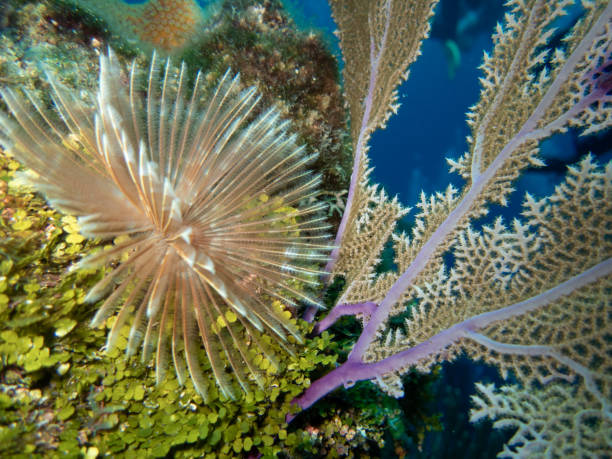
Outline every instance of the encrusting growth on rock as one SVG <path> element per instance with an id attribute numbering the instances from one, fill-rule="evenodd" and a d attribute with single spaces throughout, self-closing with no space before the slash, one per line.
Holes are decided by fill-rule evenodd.
<path id="1" fill-rule="evenodd" d="M 129 40 L 136 41 L 147 49 L 155 49 L 163 53 L 172 54 L 182 50 L 196 38 L 200 36 L 205 27 L 207 20 L 214 11 L 217 2 L 211 1 L 208 6 L 203 8 L 194 0 L 149 0 L 143 3 L 131 4 L 115 0 L 106 0 L 102 2 L 93 0 L 60 0 L 63 2 L 83 9 L 96 17 L 104 19 L 111 30 Z"/>
<path id="2" fill-rule="evenodd" d="M 153 44 L 156 48 L 168 51 L 182 47 L 197 32 L 197 28 L 202 26 L 203 18 L 198 6 L 195 2 L 188 0 L 177 1 L 171 0 L 159 0 L 155 2 L 150 2 L 144 6 L 141 15 L 127 15 L 126 20 L 134 25 L 134 30 L 138 32 L 139 37 L 142 41 Z"/>

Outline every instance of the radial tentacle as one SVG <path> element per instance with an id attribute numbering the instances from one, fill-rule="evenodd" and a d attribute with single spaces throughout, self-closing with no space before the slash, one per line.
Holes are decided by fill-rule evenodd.
<path id="1" fill-rule="evenodd" d="M 123 326 L 132 318 L 127 353 L 142 345 L 144 360 L 155 356 L 158 382 L 163 376 L 171 354 L 179 381 L 188 373 L 205 400 L 208 386 L 203 375 L 201 358 L 205 354 L 222 393 L 232 398 L 237 392 L 225 368 L 232 368 L 240 386 L 248 391 L 249 379 L 261 384 L 254 358 L 259 352 L 276 365 L 276 360 L 257 334 L 262 332 L 284 342 L 289 334 L 302 341 L 295 326 L 271 305 L 275 297 L 290 306 L 302 301 L 316 303 L 304 288 L 317 282 L 319 266 L 329 251 L 320 204 L 312 204 L 320 179 L 305 168 L 315 155 L 305 153 L 275 107 L 261 111 L 256 88 L 242 88 L 239 76 L 227 71 L 215 89 L 206 95 L 199 72 L 189 93 L 186 66 L 160 65 L 155 55 L 148 72 L 142 72 L 132 63 L 127 85 L 122 84 L 120 65 L 111 50 L 101 57 L 98 92 L 88 96 L 95 103 L 92 110 L 75 92 L 49 77 L 56 113 L 47 113 L 31 95 L 5 88 L 0 93 L 13 116 L 0 114 L 0 140 L 9 152 L 39 175 L 33 182 L 54 207 L 77 216 L 85 236 L 109 239 L 124 236 L 117 247 L 85 257 L 77 266 L 98 267 L 123 255 L 125 259 L 90 290 L 87 301 L 103 300 L 92 325 L 101 325 L 111 314 L 117 314 L 106 345 L 112 348 Z"/>

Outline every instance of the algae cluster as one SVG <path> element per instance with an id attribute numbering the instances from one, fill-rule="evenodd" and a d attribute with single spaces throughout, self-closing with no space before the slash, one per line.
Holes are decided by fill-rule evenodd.
<path id="1" fill-rule="evenodd" d="M 3 325 L 0 334 L 0 356 L 2 360 L 0 378 L 0 455 L 14 455 L 52 452 L 94 457 L 99 453 L 117 455 L 135 453 L 159 457 L 172 453 L 176 457 L 209 454 L 213 457 L 234 455 L 255 450 L 269 457 L 285 448 L 301 444 L 306 437 L 299 432 L 288 433 L 284 415 L 291 410 L 289 403 L 310 383 L 309 374 L 316 368 L 330 368 L 336 360 L 330 334 L 310 340 L 299 356 L 287 358 L 282 374 L 274 374 L 265 358 L 258 361 L 264 375 L 267 391 L 255 390 L 235 402 L 222 398 L 211 379 L 210 402 L 205 405 L 190 385 L 181 388 L 173 374 L 169 373 L 161 384 L 156 387 L 153 369 L 139 361 L 138 357 L 127 358 L 122 354 L 127 343 L 128 327 L 124 328 L 117 347 L 108 353 L 102 350 L 106 334 L 114 319 L 110 318 L 104 327 L 93 329 L 86 325 L 93 311 L 82 303 L 87 290 L 104 273 L 84 270 L 65 275 L 66 268 L 82 254 L 101 242 L 86 241 L 79 234 L 75 219 L 52 211 L 40 197 L 18 184 L 14 174 L 20 165 L 2 155 L 0 161 L 2 216 L 0 223 L 0 319 Z M 302 332 L 307 333 L 306 325 L 301 323 Z M 279 347 L 270 339 L 269 347 Z"/>

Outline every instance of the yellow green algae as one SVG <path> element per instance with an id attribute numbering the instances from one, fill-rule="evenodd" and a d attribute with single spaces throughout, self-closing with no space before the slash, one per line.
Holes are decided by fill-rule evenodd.
<path id="1" fill-rule="evenodd" d="M 210 377 L 210 401 L 206 405 L 189 384 L 181 388 L 171 371 L 158 386 L 151 367 L 141 363 L 138 357 L 127 358 L 123 355 L 129 330 L 125 326 L 117 347 L 107 353 L 102 350 L 107 332 L 115 318 L 108 319 L 105 326 L 93 330 L 87 324 L 93 311 L 82 303 L 87 290 L 104 273 L 86 270 L 65 274 L 67 267 L 84 253 L 102 242 L 85 240 L 78 233 L 75 219 L 52 211 L 40 197 L 19 184 L 15 177 L 19 164 L 2 154 L 0 161 L 2 216 L 0 223 L 0 319 L 3 325 L 0 334 L 0 355 L 2 362 L 0 393 L 0 455 L 14 455 L 53 452 L 70 455 L 135 454 L 161 457 L 171 452 L 176 456 L 206 455 L 228 457 L 255 449 L 266 456 L 272 456 L 287 447 L 296 446 L 307 439 L 307 432 L 287 432 L 284 415 L 291 410 L 290 401 L 310 384 L 309 373 L 316 368 L 330 368 L 336 360 L 330 334 L 309 340 L 298 356 L 285 359 L 284 370 L 275 375 L 265 358 L 258 361 L 264 375 L 265 391 L 257 389 L 235 401 L 222 398 Z M 280 354 L 282 350 L 271 339 L 268 346 Z M 308 325 L 299 323 L 303 333 L 309 333 Z"/>
<path id="2" fill-rule="evenodd" d="M 24 457 L 58 455 L 93 458 L 98 456 L 203 457 L 294 456 L 363 457 L 383 446 L 385 428 L 397 413 L 397 403 L 371 389 L 357 394 L 357 399 L 321 405 L 309 414 L 310 418 L 287 425 L 284 416 L 292 411 L 291 401 L 317 377 L 331 370 L 349 345 L 327 333 L 315 338 L 308 338 L 295 357 L 284 358 L 282 370 L 276 375 L 262 358 L 265 391 L 258 389 L 234 401 L 221 397 L 211 376 L 209 401 L 206 405 L 190 384 L 181 387 L 172 371 L 156 386 L 154 369 L 137 356 L 126 358 L 127 326 L 113 351 L 102 350 L 114 317 L 99 328 L 88 327 L 96 307 L 84 303 L 85 294 L 102 276 L 104 270 L 67 272 L 69 266 L 85 254 L 113 243 L 85 240 L 79 233 L 75 218 L 53 211 L 41 197 L 22 185 L 16 177 L 20 165 L 0 151 L 0 456 Z M 308 147 L 321 155 L 315 167 L 324 174 L 324 194 L 338 210 L 350 167 L 350 152 L 346 145 L 346 123 L 336 64 L 317 35 L 298 33 L 275 1 L 253 4 L 242 1 L 220 3 L 214 26 L 181 49 L 174 62 L 184 59 L 192 70 L 203 68 L 211 85 L 230 66 L 241 73 L 244 83 L 258 85 L 266 103 L 277 103 Z M 90 91 L 97 87 L 98 55 L 111 45 L 125 63 L 135 58 L 144 68 L 150 51 L 86 9 L 73 9 L 67 1 L 48 2 L 8 0 L 0 11 L 0 84 L 25 88 L 50 105 L 44 72 L 54 73 L 66 85 Z M 417 438 L 438 421 L 415 407 Z M 306 337 L 312 326 L 296 320 L 297 325 Z M 415 399 L 426 391 L 425 385 L 414 388 Z M 268 344 L 274 353 L 284 353 L 271 339 Z"/>

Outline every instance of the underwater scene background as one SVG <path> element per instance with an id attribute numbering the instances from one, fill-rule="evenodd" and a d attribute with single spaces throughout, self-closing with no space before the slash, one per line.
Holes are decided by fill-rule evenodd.
<path id="1" fill-rule="evenodd" d="M 305 457 L 463 457 L 496 458 L 516 429 L 494 429 L 490 419 L 470 424 L 469 415 L 476 382 L 517 383 L 516 378 L 502 379 L 496 368 L 460 356 L 451 363 L 436 364 L 430 373 L 409 372 L 402 376 L 405 397 L 395 399 L 367 380 L 331 393 L 287 424 L 287 413 L 298 413 L 294 401 L 311 383 L 345 362 L 363 326 L 356 318 L 344 318 L 319 336 L 287 303 L 317 294 L 306 276 L 281 287 L 296 292 L 295 296 L 262 292 L 268 284 L 255 288 L 245 276 L 243 284 L 256 290 L 279 320 L 305 338 L 304 345 L 290 335 L 286 345 L 263 334 L 261 348 L 248 351 L 262 383 L 233 398 L 219 388 L 208 348 L 198 351 L 208 392 L 206 398 L 176 366 L 158 380 L 153 362 L 141 362 L 140 354 L 125 356 L 133 337 L 129 326 L 118 327 L 116 347 L 104 351 L 107 335 L 115 333 L 116 316 L 107 317 L 95 327 L 88 326 L 97 309 L 86 294 L 129 256 L 125 254 L 104 266 L 87 266 L 75 272 L 69 269 L 86 254 L 126 242 L 121 236 L 113 239 L 84 238 L 78 220 L 59 212 L 23 181 L 22 166 L 9 152 L 9 141 L 0 148 L 0 357 L 0 456 L 7 457 Z M 321 175 L 319 198 L 329 206 L 316 214 L 335 231 L 341 218 L 351 173 L 352 148 L 340 73 L 344 66 L 331 10 L 326 0 L 227 0 L 194 2 L 165 0 L 0 0 L 0 86 L 26 91 L 48 108 L 54 106 L 50 73 L 84 101 L 97 98 L 99 56 L 112 47 L 123 70 L 118 82 L 127 86 L 130 62 L 147 72 L 153 49 L 176 66 L 183 60 L 188 68 L 185 79 L 192 83 L 197 69 L 203 69 L 203 86 L 213 92 L 228 67 L 241 74 L 241 85 L 256 86 L 263 100 L 251 118 L 259 116 L 267 106 L 275 106 L 306 151 L 320 154 L 308 167 Z M 491 35 L 505 14 L 502 0 L 441 0 L 437 5 L 430 33 L 399 92 L 400 108 L 383 129 L 374 131 L 369 144 L 370 178 L 412 211 L 398 221 L 398 230 L 410 234 L 420 193 L 432 194 L 452 184 L 460 188 L 462 179 L 450 172 L 446 158 L 456 159 L 468 150 L 466 112 L 479 101 L 482 53 L 493 48 Z M 526 191 L 539 198 L 549 195 L 564 178 L 568 165 L 576 165 L 590 151 L 602 165 L 612 159 L 612 137 L 608 130 L 585 138 L 572 129 L 543 141 L 540 153 L 547 163 L 543 168 L 529 167 L 513 185 L 516 190 L 505 207 L 493 204 L 491 214 L 503 216 L 508 223 L 519 213 Z M 231 307 L 214 318 L 211 328 L 220 335 L 238 322 Z M 279 203 L 268 212 L 284 224 L 296 225 L 295 206 Z M 377 274 L 398 270 L 389 243 L 377 267 Z M 336 281 L 320 301 L 331 309 L 343 285 Z M 561 29 L 572 26 L 583 10 L 578 6 L 556 25 Z M 264 192 L 243 204 L 248 210 L 270 199 Z M 160 27 L 158 19 L 167 11 L 180 19 Z M 493 223 L 493 217 L 481 217 L 474 225 L 478 229 Z M 250 347 L 259 335 L 246 333 L 242 338 Z M 300 266 L 314 271 L 323 269 L 314 262 Z M 446 266 L 453 266 L 453 256 L 445 254 Z M 145 10 L 144 5 L 156 3 L 160 9 Z M 1 101 L 0 111 L 7 112 L 7 101 Z M 225 298 L 220 288 L 212 297 Z M 284 251 L 296 256 L 293 246 Z M 298 350 L 286 355 L 285 347 Z"/>

